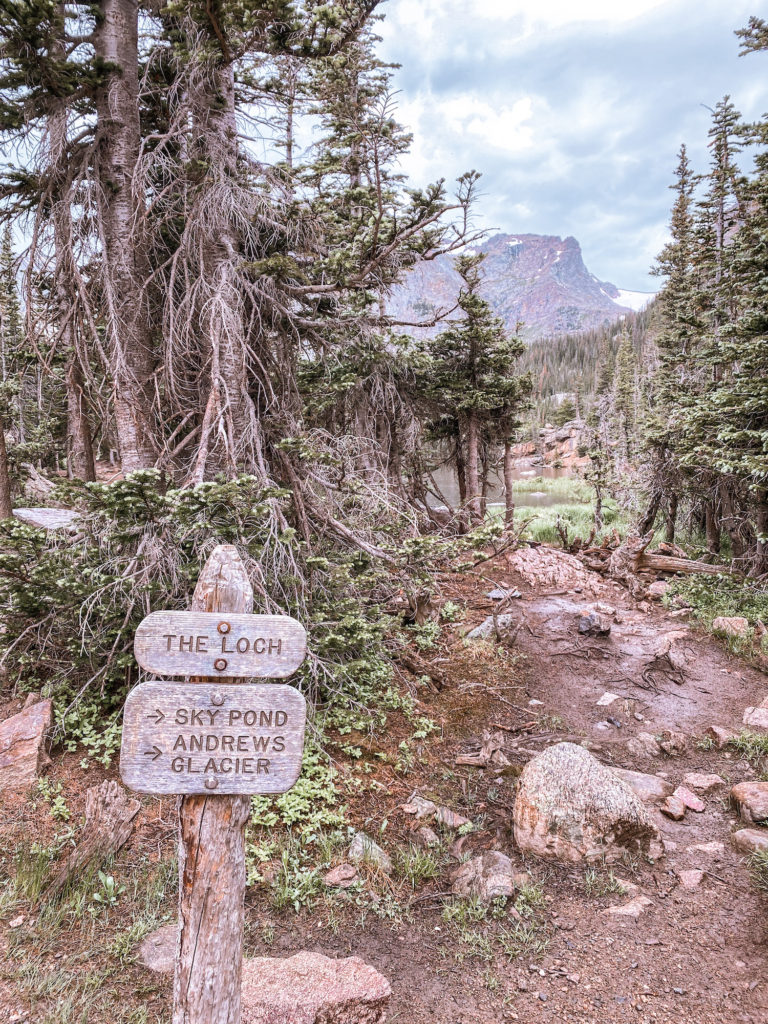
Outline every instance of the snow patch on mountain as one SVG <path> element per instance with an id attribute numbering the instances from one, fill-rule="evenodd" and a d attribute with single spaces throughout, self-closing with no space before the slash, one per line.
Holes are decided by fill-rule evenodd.
<path id="1" fill-rule="evenodd" d="M 619 306 L 624 308 L 628 308 L 636 312 L 640 311 L 647 307 L 653 300 L 657 294 L 656 292 L 644 292 L 628 290 L 618 288 L 618 297 L 614 297 L 613 301 Z"/>

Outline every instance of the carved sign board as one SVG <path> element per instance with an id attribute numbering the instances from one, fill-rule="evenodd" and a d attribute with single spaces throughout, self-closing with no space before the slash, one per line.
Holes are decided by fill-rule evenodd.
<path id="1" fill-rule="evenodd" d="M 228 684 L 155 681 L 138 684 L 126 697 L 119 771 L 126 786 L 136 792 L 159 794 L 279 794 L 291 789 L 300 775 L 306 716 L 306 700 L 296 688 L 285 684 Z"/>
<path id="2" fill-rule="evenodd" d="M 299 622 L 287 616 L 174 611 L 162 611 L 151 614 L 140 623 L 135 636 L 134 648 L 136 659 L 142 668 L 161 675 L 223 677 L 260 677 L 283 678 L 291 675 L 303 663 L 306 653 L 306 632 Z"/>

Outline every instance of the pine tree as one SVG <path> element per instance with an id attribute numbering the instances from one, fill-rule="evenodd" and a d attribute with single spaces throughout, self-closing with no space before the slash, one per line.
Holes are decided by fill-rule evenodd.
<path id="1" fill-rule="evenodd" d="M 462 449 L 466 499 L 470 520 L 473 525 L 482 522 L 484 514 L 480 467 L 482 448 L 494 442 L 504 444 L 505 454 L 510 451 L 514 432 L 519 424 L 519 416 L 532 389 L 531 376 L 514 375 L 514 363 L 525 347 L 519 338 L 508 335 L 501 319 L 493 315 L 488 304 L 479 294 L 483 254 L 463 254 L 456 259 L 455 267 L 463 282 L 458 303 L 463 316 L 425 345 L 430 358 L 423 380 L 424 390 L 442 414 L 456 419 L 459 432 L 459 444 Z M 507 519 L 514 509 L 511 482 L 507 480 Z"/>

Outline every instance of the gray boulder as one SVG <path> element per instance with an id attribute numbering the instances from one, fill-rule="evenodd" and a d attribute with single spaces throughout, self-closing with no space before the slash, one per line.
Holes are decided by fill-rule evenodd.
<path id="1" fill-rule="evenodd" d="M 604 859 L 608 861 L 616 860 L 625 849 L 648 854 L 651 842 L 658 839 L 658 832 L 645 806 L 629 785 L 582 747 L 569 743 L 558 743 L 539 754 L 528 763 L 520 776 L 513 814 L 515 839 L 521 851 L 542 857 L 570 862 L 591 862 Z"/>

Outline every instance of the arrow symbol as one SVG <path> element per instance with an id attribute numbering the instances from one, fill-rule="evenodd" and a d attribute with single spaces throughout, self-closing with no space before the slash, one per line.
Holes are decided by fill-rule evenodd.
<path id="1" fill-rule="evenodd" d="M 143 752 L 145 756 L 151 756 L 153 762 L 164 753 L 154 744 L 152 750 L 147 750 Z"/>
<path id="2" fill-rule="evenodd" d="M 166 716 L 160 709 L 155 709 L 154 715 L 153 713 L 146 716 L 154 720 L 156 724 L 160 724 Z"/>

